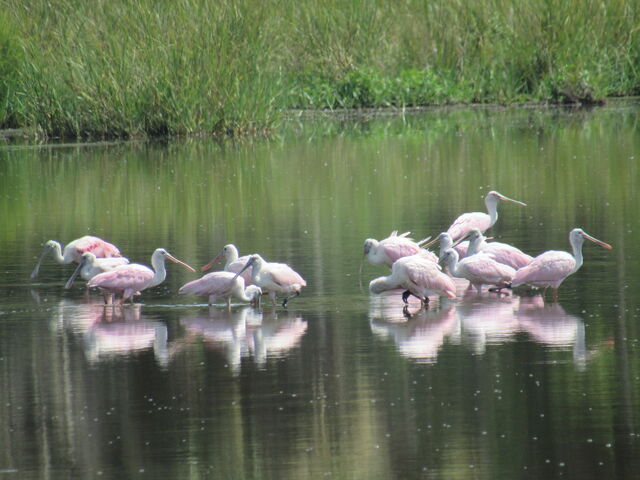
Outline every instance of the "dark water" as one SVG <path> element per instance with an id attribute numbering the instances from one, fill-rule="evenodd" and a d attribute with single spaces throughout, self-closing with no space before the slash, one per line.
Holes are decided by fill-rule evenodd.
<path id="1" fill-rule="evenodd" d="M 292 121 L 282 136 L 270 141 L 219 145 L 212 141 L 0 147 L 0 478 L 491 478 L 634 478 L 640 467 L 639 265 L 635 253 L 639 247 L 639 107 L 621 103 L 592 111 L 534 110 L 457 110 L 359 120 L 334 118 Z M 614 246 L 612 251 L 585 244 L 585 266 L 563 284 L 557 305 L 523 291 L 509 297 L 461 294 L 455 301 L 436 302 L 407 321 L 398 295 L 369 296 L 366 284 L 387 269 L 364 265 L 362 287 L 358 275 L 364 238 L 385 238 L 392 230 L 411 231 L 417 239 L 439 233 L 461 212 L 483 209 L 482 197 L 491 188 L 528 203 L 526 208 L 504 203 L 492 235 L 534 255 L 548 249 L 568 249 L 568 231 L 577 226 Z M 28 278 L 46 239 L 68 242 L 88 233 L 113 241 L 132 260 L 147 264 L 154 248 L 161 247 L 196 267 L 206 264 L 225 243 L 234 242 L 242 253 L 260 252 L 266 259 L 290 263 L 310 285 L 287 308 L 207 307 L 201 299 L 177 296 L 178 287 L 197 276 L 170 263 L 167 281 L 137 297 L 137 304 L 123 309 L 103 308 L 99 295 L 85 293 L 80 281 L 70 292 L 62 288 L 73 268 L 46 260 L 36 281 Z"/>

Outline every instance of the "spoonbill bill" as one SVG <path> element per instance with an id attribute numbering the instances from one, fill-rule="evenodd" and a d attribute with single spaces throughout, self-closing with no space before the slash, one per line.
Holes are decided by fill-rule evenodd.
<path id="1" fill-rule="evenodd" d="M 286 308 L 289 300 L 300 295 L 301 288 L 307 285 L 305 280 L 287 264 L 271 262 L 266 262 L 259 254 L 253 254 L 241 271 L 235 275 L 240 276 L 242 272 L 252 266 L 252 280 L 253 284 L 261 287 L 263 291 L 268 292 L 274 306 L 276 303 L 276 293 L 291 294 L 283 300 L 282 306 Z"/>
<path id="2" fill-rule="evenodd" d="M 458 253 L 452 248 L 446 250 L 440 262 L 447 265 L 450 273 L 455 277 L 467 279 L 474 288 L 480 293 L 483 285 L 495 285 L 498 289 L 508 287 L 514 277 L 516 272 L 512 267 L 499 263 L 484 253 L 477 253 L 459 260 Z"/>
<path id="3" fill-rule="evenodd" d="M 96 255 L 90 252 L 83 253 L 79 264 L 65 285 L 64 289 L 70 289 L 78 275 L 88 281 L 97 275 L 114 269 L 119 266 L 129 264 L 129 260 L 124 257 L 119 257 L 97 258 Z"/>
<path id="4" fill-rule="evenodd" d="M 572 247 L 573 255 L 564 251 L 557 251 L 553 250 L 547 251 L 535 257 L 531 263 L 517 272 L 511 284 L 513 288 L 525 284 L 537 287 L 544 287 L 546 292 L 547 287 L 552 287 L 553 291 L 553 300 L 557 302 L 558 296 L 558 289 L 562 282 L 570 275 L 574 273 L 582 266 L 583 262 L 582 246 L 583 246 L 585 239 L 600 245 L 606 249 L 612 249 L 612 246 L 589 235 L 580 228 L 574 228 L 569 235 L 569 241 Z"/>
<path id="5" fill-rule="evenodd" d="M 232 244 L 226 244 L 212 261 L 200 268 L 202 272 L 204 272 L 212 268 L 221 257 L 225 257 L 225 265 L 224 270 L 228 272 L 238 273 L 246 264 L 249 261 L 250 255 L 239 257 L 239 253 L 237 247 Z M 251 285 L 251 269 L 248 269 L 241 274 L 246 286 Z"/>
<path id="6" fill-rule="evenodd" d="M 114 245 L 94 236 L 83 236 L 67 244 L 63 251 L 60 243 L 51 239 L 45 243 L 43 251 L 34 269 L 31 274 L 32 279 L 36 278 L 39 272 L 40 265 L 45 257 L 52 252 L 56 261 L 60 264 L 80 263 L 82 254 L 86 252 L 92 252 L 97 258 L 120 257 L 121 255 L 119 249 Z"/>
<path id="7" fill-rule="evenodd" d="M 143 290 L 158 285 L 166 279 L 165 259 L 168 259 L 184 267 L 193 272 L 196 272 L 192 267 L 174 257 L 162 248 L 158 248 L 153 253 L 151 259 L 152 269 L 146 266 L 139 264 L 130 264 L 117 267 L 110 271 L 99 274 L 92 278 L 87 285 L 90 287 L 98 287 L 104 292 L 108 292 L 114 295 L 121 294 L 120 304 L 123 305 L 128 298 L 133 302 L 133 296 L 140 293 Z M 107 301 L 107 297 L 105 293 L 105 304 Z"/>
<path id="8" fill-rule="evenodd" d="M 231 298 L 235 297 L 244 302 L 248 302 L 258 306 L 262 292 L 261 288 L 255 285 L 250 285 L 245 288 L 244 278 L 236 273 L 225 271 L 217 271 L 208 274 L 199 279 L 187 283 L 179 289 L 179 294 L 191 294 L 199 296 L 208 296 L 209 305 L 213 305 L 217 298 L 225 298 L 229 309 L 231 305 Z"/>
<path id="9" fill-rule="evenodd" d="M 469 246 L 469 242 L 467 241 L 460 240 L 454 244 L 454 242 L 450 234 L 446 232 L 441 232 L 436 238 L 425 245 L 424 244 L 424 248 L 427 248 L 436 243 L 439 243 L 439 256 L 442 257 L 445 251 L 450 248 L 454 248 L 458 253 L 460 259 L 464 258 L 467 254 L 467 250 Z"/>
<path id="10" fill-rule="evenodd" d="M 443 296 L 449 298 L 456 298 L 456 288 L 451 278 L 442 272 L 438 264 L 420 254 L 400 258 L 393 265 L 390 275 L 377 278 L 370 282 L 369 288 L 372 293 L 379 294 L 385 291 L 401 288 L 405 289 L 402 295 L 403 302 L 408 304 L 408 296 L 413 295 L 425 303 L 429 302 L 429 296 Z"/>
<path id="11" fill-rule="evenodd" d="M 497 207 L 499 201 L 506 201 L 523 206 L 527 206 L 523 202 L 509 198 L 495 191 L 490 191 L 485 197 L 485 203 L 488 213 L 478 212 L 471 212 L 460 215 L 451 225 L 447 231 L 452 238 L 454 242 L 461 239 L 468 234 L 471 229 L 476 228 L 483 233 L 496 223 L 498 218 Z"/>
<path id="12" fill-rule="evenodd" d="M 409 238 L 410 232 L 399 234 L 394 230 L 390 236 L 380 241 L 370 238 L 365 240 L 364 247 L 364 254 L 372 265 L 379 265 L 384 264 L 390 267 L 400 258 L 413 255 L 420 253 L 434 262 L 437 262 L 437 257 L 432 253 L 422 248 L 422 245 L 428 242 L 429 238 L 424 239 L 416 242 Z"/>
<path id="13" fill-rule="evenodd" d="M 531 263 L 533 257 L 523 252 L 519 249 L 511 245 L 500 242 L 486 242 L 486 238 L 479 230 L 474 228 L 468 234 L 465 238 L 469 238 L 469 246 L 466 255 L 471 256 L 477 253 L 483 253 L 488 255 L 499 263 L 509 266 L 517 270 Z"/>

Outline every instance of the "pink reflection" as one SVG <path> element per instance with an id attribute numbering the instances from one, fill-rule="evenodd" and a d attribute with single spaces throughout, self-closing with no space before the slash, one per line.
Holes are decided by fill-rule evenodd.
<path id="1" fill-rule="evenodd" d="M 379 337 L 393 339 L 397 349 L 402 355 L 424 363 L 435 363 L 440 349 L 444 343 L 446 338 L 456 332 L 458 325 L 454 303 L 444 301 L 442 307 L 437 309 L 436 302 L 432 301 L 428 308 L 420 308 L 420 301 L 411 302 L 407 314 L 402 312 L 404 305 L 400 294 L 387 295 L 384 294 L 370 297 L 369 319 L 372 332 Z"/>
<path id="2" fill-rule="evenodd" d="M 58 313 L 54 316 L 56 323 L 56 328 L 66 330 L 83 338 L 83 347 L 87 360 L 92 363 L 98 362 L 124 356 L 129 356 L 137 352 L 152 349 L 157 362 L 164 367 L 168 362 L 167 337 L 167 328 L 164 323 L 146 319 L 141 314 L 141 306 L 137 305 L 122 307 L 105 306 L 101 299 L 92 299 L 80 304 L 63 300 L 58 307 Z"/>
<path id="3" fill-rule="evenodd" d="M 266 314 L 248 306 L 243 308 L 230 311 L 211 307 L 208 312 L 182 317 L 179 323 L 191 334 L 201 335 L 210 347 L 223 352 L 228 364 L 233 371 L 239 373 L 242 357 L 253 357 L 255 363 L 261 366 L 265 364 L 268 358 L 275 358 L 287 356 L 300 342 L 307 329 L 307 322 L 303 320 L 301 316 L 285 311 L 273 310 Z"/>
<path id="4" fill-rule="evenodd" d="M 462 327 L 463 342 L 470 345 L 475 353 L 484 353 L 488 345 L 495 345 L 513 341 L 518 330 L 518 323 L 514 310 L 518 308 L 519 302 L 518 297 L 508 295 L 490 296 L 480 296 L 470 290 L 462 299 L 457 309 Z"/>

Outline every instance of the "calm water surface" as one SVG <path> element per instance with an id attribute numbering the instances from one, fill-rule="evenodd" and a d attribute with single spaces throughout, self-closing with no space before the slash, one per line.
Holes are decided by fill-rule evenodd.
<path id="1" fill-rule="evenodd" d="M 592 111 L 534 110 L 457 110 L 356 120 L 344 118 L 293 120 L 282 136 L 270 141 L 222 145 L 205 140 L 166 143 L 24 146 L 0 145 L 0 478 L 399 478 L 633 478 L 640 468 L 639 262 L 640 200 L 638 169 L 640 107 L 621 103 Z M 524 290 L 507 297 L 469 295 L 461 287 L 457 300 L 437 302 L 405 319 L 399 295 L 369 296 L 367 283 L 387 270 L 366 264 L 358 279 L 364 238 L 385 238 L 392 230 L 411 231 L 416 239 L 440 233 L 459 213 L 484 209 L 482 198 L 491 188 L 528 203 L 526 208 L 504 203 L 492 235 L 534 255 L 548 249 L 568 249 L 568 231 L 577 226 L 615 246 L 610 252 L 589 243 L 583 268 L 564 283 L 557 305 Z M 86 294 L 81 281 L 69 292 L 62 287 L 74 268 L 46 260 L 36 281 L 28 279 L 45 240 L 70 241 L 88 233 L 111 240 L 133 261 L 148 264 L 152 250 L 161 246 L 196 268 L 208 262 L 225 243 L 234 242 L 242 253 L 260 252 L 267 260 L 288 262 L 308 280 L 308 289 L 287 308 L 209 307 L 200 298 L 177 295 L 178 287 L 198 276 L 170 263 L 166 282 L 138 296 L 134 307 L 104 308 L 97 293 Z"/>

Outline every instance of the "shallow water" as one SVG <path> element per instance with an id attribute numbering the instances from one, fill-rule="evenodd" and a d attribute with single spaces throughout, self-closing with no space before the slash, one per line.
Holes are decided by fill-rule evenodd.
<path id="1" fill-rule="evenodd" d="M 640 467 L 638 306 L 639 266 L 634 254 L 639 247 L 638 106 L 626 102 L 591 111 L 464 109 L 362 119 L 314 118 L 291 122 L 275 140 L 223 145 L 204 140 L 164 143 L 125 143 L 84 145 L 0 146 L 0 409 L 1 433 L 0 476 L 10 478 L 441 478 L 631 478 Z M 612 251 L 585 244 L 585 265 L 564 283 L 556 305 L 527 290 L 506 296 L 468 294 L 461 285 L 456 301 L 435 301 L 424 311 L 413 303 L 407 320 L 398 294 L 368 295 L 367 283 L 387 269 L 364 264 L 362 279 L 358 277 L 364 238 L 385 238 L 392 230 L 411 231 L 416 239 L 440 233 L 459 213 L 483 209 L 483 197 L 491 188 L 529 204 L 526 208 L 501 203 L 492 236 L 534 254 L 550 249 L 568 249 L 568 231 L 577 226 L 614 246 Z M 242 254 L 259 252 L 269 260 L 289 263 L 306 278 L 309 287 L 285 309 L 264 302 L 259 310 L 240 305 L 208 307 L 203 299 L 176 295 L 179 286 L 198 276 L 169 263 L 167 281 L 136 298 L 136 306 L 106 309 L 97 293 L 86 293 L 80 280 L 69 292 L 62 288 L 74 268 L 46 259 L 36 280 L 28 278 L 46 239 L 68 242 L 89 233 L 111 240 L 133 261 L 148 264 L 152 250 L 161 246 L 196 268 L 210 261 L 224 244 L 234 242 Z"/>

